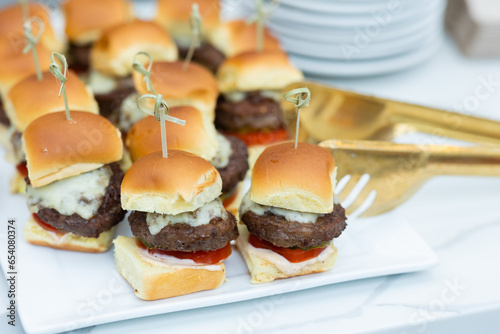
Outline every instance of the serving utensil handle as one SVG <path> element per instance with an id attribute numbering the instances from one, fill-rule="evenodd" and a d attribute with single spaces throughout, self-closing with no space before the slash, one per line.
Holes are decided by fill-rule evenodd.
<path id="1" fill-rule="evenodd" d="M 500 145 L 500 122 L 457 113 L 438 109 L 409 104 L 395 101 L 385 100 L 390 116 L 392 122 L 401 124 L 402 123 L 411 125 L 416 131 L 428 133 L 433 135 L 452 138 L 464 141 L 474 142 L 486 145 Z"/>
<path id="2" fill-rule="evenodd" d="M 441 175 L 456 175 L 479 176 L 500 176 L 500 147 L 472 146 L 474 147 L 458 147 L 454 148 L 443 146 L 430 147 L 430 153 L 428 159 L 428 163 L 425 170 L 430 176 Z"/>

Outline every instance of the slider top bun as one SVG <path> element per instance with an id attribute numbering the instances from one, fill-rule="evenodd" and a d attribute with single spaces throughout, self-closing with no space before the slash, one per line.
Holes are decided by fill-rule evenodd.
<path id="1" fill-rule="evenodd" d="M 122 207 L 126 210 L 175 215 L 184 212 L 193 211 L 220 196 L 222 188 L 222 180 L 216 169 L 207 161 L 202 158 L 187 152 L 176 150 L 168 150 L 168 158 L 164 158 L 161 151 L 144 156 L 133 164 L 127 172 L 123 180 L 121 188 L 121 197 Z"/>
<path id="2" fill-rule="evenodd" d="M 83 45 L 91 43 L 99 39 L 104 31 L 117 25 L 133 20 L 133 11 L 132 2 L 125 0 L 69 0 L 64 3 L 62 7 L 66 22 L 66 28 L 65 30 L 69 40 L 76 45 Z"/>
<path id="3" fill-rule="evenodd" d="M 71 120 L 67 120 L 64 111 L 44 115 L 31 122 L 23 133 L 22 143 L 26 156 L 29 179 L 33 187 L 40 187 L 55 181 L 84 173 L 101 167 L 106 164 L 118 161 L 122 158 L 123 146 L 120 133 L 106 118 L 92 113 L 79 111 L 71 111 Z"/>
<path id="4" fill-rule="evenodd" d="M 202 66 L 192 62 L 189 65 L 185 70 L 183 69 L 184 61 L 178 61 L 176 62 L 153 62 L 151 70 L 151 79 L 157 93 L 162 94 L 165 100 L 172 99 L 181 99 L 187 101 L 184 104 L 193 100 L 197 100 L 206 103 L 212 103 L 216 101 L 219 92 L 218 88 L 218 84 L 212 73 Z M 143 75 L 134 70 L 133 76 L 134 84 L 140 95 L 149 93 L 147 90 L 147 86 L 143 79 Z M 149 66 L 146 63 L 145 67 Z"/>
<path id="5" fill-rule="evenodd" d="M 220 23 L 214 30 L 207 32 L 209 33 L 207 37 L 211 44 L 213 45 L 228 57 L 230 57 L 244 52 L 257 50 L 257 40 L 256 23 L 249 24 L 244 20 L 235 20 Z M 266 29 L 264 29 L 264 33 L 263 50 L 268 51 L 281 51 L 281 48 L 277 39 Z"/>
<path id="6" fill-rule="evenodd" d="M 106 75 L 123 77 L 129 75 L 132 71 L 132 65 L 134 57 L 140 51 L 148 52 L 155 61 L 173 61 L 177 59 L 178 54 L 176 45 L 168 33 L 156 23 L 137 20 L 135 21 L 118 25 L 106 31 L 97 42 L 93 45 L 91 52 L 91 64 L 92 68 Z"/>
<path id="7" fill-rule="evenodd" d="M 1 9 L 0 14 L 0 36 L 8 36 L 15 42 L 16 39 L 24 39 L 24 30 L 23 26 L 24 22 L 22 6 L 19 4 L 15 4 Z M 50 22 L 50 11 L 48 7 L 40 3 L 30 3 L 28 6 L 29 17 L 38 17 L 44 24 L 44 30 L 39 41 L 47 50 L 62 52 L 65 46 L 63 42 L 56 37 Z M 34 31 L 36 32 L 36 26 L 33 24 Z"/>
<path id="8" fill-rule="evenodd" d="M 303 75 L 301 71 L 292 66 L 286 54 L 280 51 L 262 51 L 264 52 L 251 51 L 226 59 L 217 72 L 217 78 L 221 92 L 242 91 L 267 90 L 280 90 L 289 84 L 303 79 Z"/>
<path id="9" fill-rule="evenodd" d="M 213 124 L 209 124 L 202 115 L 200 111 L 193 107 L 189 106 L 177 106 L 169 109 L 169 115 L 187 121 L 184 126 L 166 121 L 167 146 L 169 150 L 174 149 L 189 152 L 199 156 L 209 161 L 215 157 L 217 150 L 216 132 Z M 126 143 L 133 162 L 144 156 L 157 151 L 162 151 L 161 134 L 160 123 L 152 116 L 147 116 L 135 124 L 128 133 L 126 139 Z"/>
<path id="10" fill-rule="evenodd" d="M 252 174 L 250 196 L 251 200 L 262 205 L 272 206 L 301 212 L 322 213 L 326 214 L 333 211 L 334 197 L 334 189 L 336 181 L 335 160 L 328 150 L 316 145 L 300 142 L 295 150 L 293 142 L 287 142 L 270 146 L 264 150 L 255 163 Z"/>
<path id="11" fill-rule="evenodd" d="M 16 83 L 26 77 L 37 72 L 31 51 L 25 54 L 22 51 L 26 44 L 24 39 L 14 42 L 7 37 L 0 37 L 0 92 L 4 98 L 8 90 Z M 47 69 L 51 62 L 50 58 L 51 54 L 41 43 L 38 43 L 36 47 L 41 70 Z"/>
<path id="12" fill-rule="evenodd" d="M 207 34 L 207 31 L 211 31 L 220 24 L 219 0 L 159 0 L 157 14 L 154 20 L 170 32 L 174 38 L 190 41 L 192 35 L 191 34 L 190 17 L 193 4 L 198 4 L 200 14 L 202 21 L 202 34 Z"/>
<path id="13" fill-rule="evenodd" d="M 11 122 L 19 132 L 23 132 L 29 124 L 37 118 L 48 113 L 64 110 L 64 99 L 58 96 L 60 88 L 60 84 L 49 71 L 42 72 L 43 78 L 39 81 L 35 73 L 25 78 L 16 84 L 10 89 L 4 102 L 6 112 Z M 66 91 L 70 109 L 91 112 L 97 114 L 99 113 L 98 106 L 92 94 L 81 80 L 73 71 L 69 70 L 67 74 Z"/>

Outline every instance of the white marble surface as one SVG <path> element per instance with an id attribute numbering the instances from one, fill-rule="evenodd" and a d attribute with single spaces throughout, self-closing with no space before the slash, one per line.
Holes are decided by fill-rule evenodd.
<path id="1" fill-rule="evenodd" d="M 245 302 L 126 321 L 82 329 L 77 333 L 120 333 L 124 332 L 169 333 L 197 332 L 222 334 L 227 333 L 376 333 L 496 333 L 500 331 L 500 208 L 500 178 L 439 177 L 430 181 L 409 201 L 397 209 L 396 214 L 404 216 L 433 248 L 440 258 L 441 264 L 434 269 L 424 272 L 363 280 L 339 284 Z M 499 86 L 493 87 L 489 97 L 480 101 L 476 110 L 465 111 L 470 114 L 500 120 L 500 60 L 469 60 L 462 58 L 448 41 L 436 56 L 429 62 L 411 70 L 388 76 L 353 80 L 328 80 L 330 84 L 372 94 L 449 109 L 457 109 L 459 104 L 472 100 L 481 79 L 490 76 Z M 0 305 L 6 304 L 6 282 L 0 282 Z M 0 323 L 0 333 L 12 332 L 3 319 Z M 3 307 L 0 314 L 5 320 L 5 312 Z M 18 326 L 14 332 L 23 332 Z"/>

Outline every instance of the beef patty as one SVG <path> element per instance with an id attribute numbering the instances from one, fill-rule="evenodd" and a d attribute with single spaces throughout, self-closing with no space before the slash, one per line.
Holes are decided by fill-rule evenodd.
<path id="1" fill-rule="evenodd" d="M 239 182 L 243 180 L 249 167 L 248 162 L 248 151 L 246 146 L 244 142 L 236 137 L 230 136 L 225 136 L 226 138 L 231 144 L 232 153 L 229 159 L 229 161 L 226 167 L 218 169 L 220 175 L 222 180 L 222 193 L 227 193 L 234 189 Z"/>
<path id="2" fill-rule="evenodd" d="M 129 217 L 129 221 L 133 235 L 154 246 L 155 248 L 172 251 L 183 251 L 187 252 L 204 251 L 211 251 L 219 249 L 238 237 L 238 233 L 235 218 L 231 213 L 227 212 L 227 218 L 223 219 L 219 217 L 211 219 L 208 224 L 193 227 L 185 223 L 168 224 L 158 233 L 153 236 L 150 232 L 146 220 L 147 212 L 133 211 Z"/>
<path id="3" fill-rule="evenodd" d="M 70 42 L 68 52 L 68 61 L 70 66 L 72 70 L 76 71 L 78 73 L 84 73 L 88 72 L 90 64 L 90 52 L 92 45 L 91 43 L 84 45 L 77 45 Z"/>
<path id="4" fill-rule="evenodd" d="M 103 232 L 107 231 L 120 222 L 124 217 L 126 212 L 121 207 L 120 195 L 121 187 L 121 183 L 124 176 L 123 172 L 117 163 L 113 163 L 108 165 L 112 170 L 113 173 L 103 199 L 102 203 L 97 212 L 91 219 L 87 220 L 75 213 L 71 215 L 63 215 L 53 208 L 40 208 L 37 214 L 40 219 L 50 225 L 60 230 L 73 233 L 80 236 L 96 238 Z M 26 183 L 30 184 L 28 178 Z"/>
<path id="5" fill-rule="evenodd" d="M 2 124 L 8 127 L 10 126 L 10 121 L 8 117 L 7 116 L 3 103 L 2 99 L 0 97 L 0 124 Z"/>
<path id="6" fill-rule="evenodd" d="M 192 61 L 197 63 L 205 67 L 212 72 L 215 73 L 219 67 L 225 59 L 224 54 L 216 48 L 210 43 L 202 43 L 200 47 L 196 48 L 193 53 Z M 189 50 L 189 47 L 178 46 L 179 54 L 179 59 L 185 59 Z"/>
<path id="7" fill-rule="evenodd" d="M 219 98 L 216 109 L 216 114 L 215 125 L 220 129 L 228 131 L 237 131 L 243 129 L 257 130 L 264 129 L 278 129 L 284 127 L 284 122 L 280 106 L 278 102 L 270 98 L 263 96 L 259 91 L 247 93 L 244 99 L 238 102 L 233 102 L 228 100 L 221 94 Z"/>
<path id="8" fill-rule="evenodd" d="M 277 246 L 287 248 L 297 247 L 302 249 L 306 249 L 316 247 L 339 236 L 346 227 L 346 218 L 344 208 L 339 204 L 335 204 L 332 212 L 319 217 L 314 223 L 302 223 L 286 220 L 285 217 L 268 212 L 263 215 L 258 215 L 251 211 L 244 213 L 241 217 L 242 222 L 246 225 L 250 233 Z"/>
<path id="9" fill-rule="evenodd" d="M 95 98 L 99 106 L 100 114 L 110 120 L 113 124 L 117 124 L 119 118 L 118 115 L 120 107 L 122 103 L 128 96 L 136 91 L 133 83 L 132 76 L 122 78 L 118 79 L 117 83 L 117 87 L 113 90 L 107 93 L 95 93 Z"/>

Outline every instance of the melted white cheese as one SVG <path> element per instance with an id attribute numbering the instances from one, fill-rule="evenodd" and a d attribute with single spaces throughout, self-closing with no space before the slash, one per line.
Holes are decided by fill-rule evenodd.
<path id="1" fill-rule="evenodd" d="M 211 163 L 214 167 L 219 168 L 225 168 L 228 164 L 231 156 L 233 152 L 231 147 L 231 143 L 226 139 L 226 137 L 217 132 L 217 135 L 216 135 L 218 150 L 215 157 L 211 160 Z"/>
<path id="2" fill-rule="evenodd" d="M 247 92 L 237 91 L 234 91 L 230 92 L 224 93 L 224 97 L 228 100 L 232 102 L 239 102 L 245 99 L 247 95 Z M 262 96 L 267 97 L 276 101 L 280 102 L 282 98 L 281 91 L 269 90 L 262 90 L 260 91 L 259 91 Z"/>
<path id="3" fill-rule="evenodd" d="M 145 249 L 140 249 L 139 254 L 143 259 L 153 265 L 162 266 L 167 267 L 171 269 L 183 269 L 187 268 L 194 269 L 202 269 L 212 271 L 219 271 L 222 269 L 222 265 L 218 264 L 210 265 L 205 265 L 197 263 L 192 260 L 188 259 L 180 259 L 172 256 L 156 254 L 151 254 Z"/>
<path id="4" fill-rule="evenodd" d="M 137 122 L 147 116 L 144 112 L 141 111 L 137 105 L 138 93 L 134 93 L 124 99 L 120 108 L 119 123 L 119 128 L 128 132 L 132 126 Z"/>
<path id="5" fill-rule="evenodd" d="M 106 94 L 116 89 L 117 85 L 118 85 L 116 79 L 112 77 L 102 74 L 96 71 L 92 71 L 89 76 L 87 84 L 91 87 L 92 91 L 96 94 Z"/>
<path id="6" fill-rule="evenodd" d="M 35 188 L 28 186 L 26 191 L 28 207 L 32 213 L 37 213 L 41 207 L 54 209 L 63 215 L 71 215 L 75 213 L 87 220 L 93 217 L 96 213 L 101 204 L 112 174 L 110 168 L 105 166 L 95 170 L 51 183 L 43 187 Z"/>
<path id="7" fill-rule="evenodd" d="M 243 198 L 240 208 L 240 217 L 249 211 L 261 216 L 268 212 L 277 215 L 282 216 L 288 221 L 295 221 L 301 223 L 314 223 L 320 217 L 325 215 L 323 214 L 311 213 L 295 211 L 276 207 L 261 205 L 252 201 L 250 198 L 250 192 L 247 192 Z"/>
<path id="8" fill-rule="evenodd" d="M 209 223 L 211 219 L 218 217 L 225 219 L 227 218 L 227 212 L 224 207 L 220 198 L 216 198 L 216 199 L 191 212 L 186 212 L 175 215 L 152 213 L 148 213 L 146 219 L 150 233 L 154 235 L 158 234 L 165 226 L 178 223 L 185 223 L 193 227 L 195 227 Z"/>

